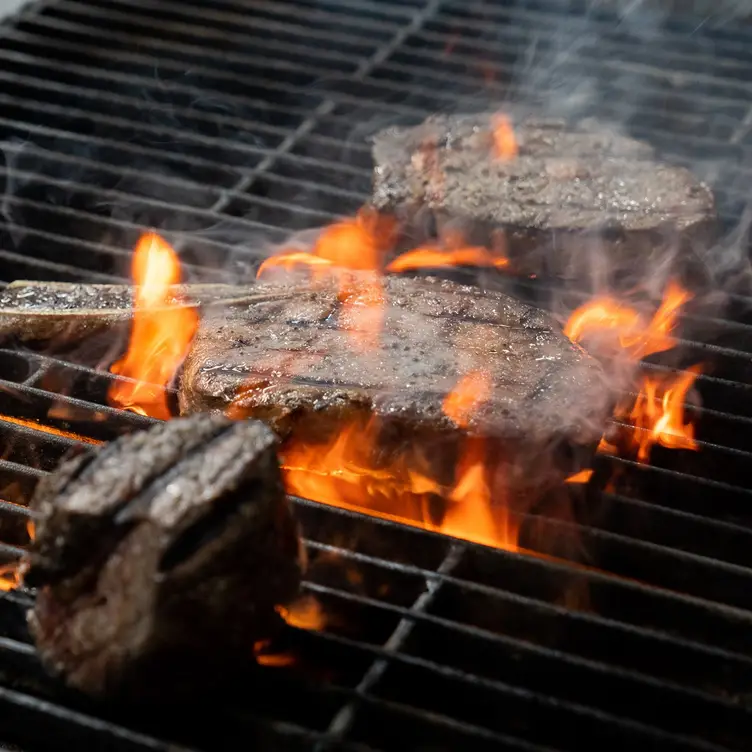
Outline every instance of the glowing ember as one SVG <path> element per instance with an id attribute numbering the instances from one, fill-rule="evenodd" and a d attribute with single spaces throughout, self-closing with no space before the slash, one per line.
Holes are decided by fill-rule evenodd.
<path id="1" fill-rule="evenodd" d="M 278 606 L 276 610 L 288 625 L 296 628 L 314 631 L 320 631 L 326 626 L 327 622 L 326 616 L 318 600 L 310 595 L 302 595 L 290 604 L 286 606 Z"/>
<path id="2" fill-rule="evenodd" d="M 20 577 L 17 564 L 8 564 L 0 566 L 0 592 L 6 592 L 16 589 L 20 584 Z"/>
<path id="3" fill-rule="evenodd" d="M 494 116 L 492 120 L 494 148 L 494 154 L 497 159 L 506 160 L 515 158 L 518 154 L 518 148 L 516 139 L 510 119 L 505 115 L 499 114 Z"/>
<path id="4" fill-rule="evenodd" d="M 167 242 L 154 233 L 144 234 L 135 248 L 133 262 L 133 277 L 136 284 L 134 319 L 128 349 L 124 357 L 111 366 L 110 372 L 133 380 L 113 382 L 108 395 L 111 404 L 140 414 L 163 419 L 170 418 L 164 387 L 168 385 L 185 357 L 198 325 L 198 315 L 194 309 L 170 303 L 169 288 L 180 282 L 180 267 L 177 255 Z"/>
<path id="5" fill-rule="evenodd" d="M 661 305 L 650 321 L 646 321 L 640 313 L 633 308 L 625 306 L 615 299 L 610 297 L 597 298 L 578 308 L 570 317 L 563 332 L 574 342 L 590 341 L 596 339 L 611 339 L 618 343 L 618 347 L 634 360 L 673 348 L 676 343 L 671 334 L 676 327 L 680 308 L 693 296 L 675 283 L 670 283 L 665 290 Z"/>
<path id="6" fill-rule="evenodd" d="M 23 419 L 0 414 L 0 421 L 8 422 L 42 432 L 94 445 L 103 443 L 98 440 L 79 434 L 45 425 L 32 420 Z"/>
<path id="7" fill-rule="evenodd" d="M 631 433 L 631 439 L 637 451 L 637 459 L 641 462 L 648 462 L 652 448 L 656 443 L 668 448 L 698 450 L 695 439 L 694 426 L 684 418 L 684 406 L 688 393 L 700 372 L 699 366 L 695 366 L 684 372 L 668 379 L 646 375 L 640 392 L 630 411 L 622 414 L 617 410 L 617 417 L 623 418 L 637 429 Z"/>
<path id="8" fill-rule="evenodd" d="M 566 479 L 566 483 L 575 484 L 587 484 L 590 480 L 593 474 L 593 469 L 586 469 L 576 473 L 572 475 Z"/>

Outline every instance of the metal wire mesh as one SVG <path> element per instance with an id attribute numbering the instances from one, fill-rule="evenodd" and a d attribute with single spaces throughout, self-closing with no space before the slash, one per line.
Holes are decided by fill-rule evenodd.
<path id="1" fill-rule="evenodd" d="M 0 31 L 0 133 L 6 158 L 0 172 L 6 187 L 0 210 L 0 273 L 3 279 L 126 280 L 131 247 L 141 231 L 156 226 L 179 249 L 191 278 L 233 279 L 249 274 L 268 243 L 353 212 L 369 193 L 371 164 L 367 136 L 385 124 L 420 121 L 427 113 L 523 101 L 611 119 L 712 182 L 727 226 L 737 223 L 746 203 L 752 99 L 748 29 L 684 17 L 640 23 L 575 3 L 336 0 L 219 1 L 64 0 L 35 3 Z M 715 369 L 699 378 L 704 407 L 697 408 L 702 452 L 692 456 L 661 456 L 653 467 L 604 456 L 600 472 L 629 472 L 630 487 L 601 494 L 603 511 L 578 531 L 594 567 L 485 549 L 390 523 L 296 499 L 313 565 L 306 586 L 337 618 L 318 634 L 291 630 L 287 638 L 299 661 L 292 670 L 268 669 L 262 688 L 229 686 L 226 700 L 204 713 L 137 713 L 96 705 L 59 688 L 43 675 L 22 621 L 31 596 L 22 590 L 0 597 L 0 735 L 26 749 L 236 749 L 239 742 L 277 749 L 445 749 L 580 750 L 584 739 L 615 749 L 743 750 L 752 738 L 752 571 L 748 468 L 752 450 L 752 329 L 747 298 L 736 294 L 722 314 L 687 313 L 682 348 L 688 360 L 712 360 Z M 24 418 L 105 440 L 145 424 L 143 419 L 106 406 L 108 376 L 83 365 L 19 351 L 0 350 L 0 489 L 0 557 L 15 558 L 26 541 L 24 504 L 34 484 L 76 440 L 12 422 Z M 535 521 L 551 537 L 565 534 L 570 523 L 544 517 Z"/>

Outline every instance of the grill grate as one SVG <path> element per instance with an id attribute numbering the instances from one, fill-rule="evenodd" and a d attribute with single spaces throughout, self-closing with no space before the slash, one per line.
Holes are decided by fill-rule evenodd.
<path id="1" fill-rule="evenodd" d="M 433 110 L 475 108 L 509 99 L 612 119 L 712 182 L 729 229 L 743 216 L 752 164 L 752 28 L 684 17 L 656 20 L 660 10 L 619 18 L 572 0 L 501 2 L 333 0 L 41 0 L 0 28 L 0 134 L 5 154 L 0 225 L 0 275 L 5 279 L 117 281 L 126 279 L 131 249 L 141 231 L 156 226 L 180 251 L 190 278 L 233 280 L 252 271 L 265 245 L 355 210 L 368 194 L 370 159 L 365 137 L 385 124 L 417 121 Z M 613 750 L 744 750 L 752 738 L 752 496 L 748 467 L 752 451 L 752 326 L 749 299 L 738 292 L 724 311 L 690 310 L 685 317 L 680 366 L 700 360 L 713 364 L 698 380 L 704 405 L 697 409 L 701 453 L 655 452 L 653 467 L 604 456 L 598 474 L 620 470 L 630 482 L 602 495 L 579 533 L 594 568 L 477 547 L 388 522 L 295 499 L 313 564 L 306 586 L 337 619 L 321 633 L 290 630 L 284 637 L 301 663 L 294 669 L 263 669 L 263 691 L 235 685 L 207 711 L 146 713 L 99 706 L 57 687 L 44 674 L 29 642 L 22 614 L 33 594 L 20 590 L 0 597 L 0 743 L 28 750 L 105 748 L 115 750 L 237 749 L 238 741 L 276 750 L 478 749 L 581 750 L 583 738 Z M 27 540 L 25 502 L 39 477 L 77 440 L 17 423 L 26 419 L 105 441 L 149 422 L 106 406 L 107 375 L 74 361 L 0 348 L 0 560 L 14 560 Z M 573 523 L 541 517 L 534 520 L 543 537 L 562 537 Z M 730 246 L 717 264 L 732 264 Z"/>

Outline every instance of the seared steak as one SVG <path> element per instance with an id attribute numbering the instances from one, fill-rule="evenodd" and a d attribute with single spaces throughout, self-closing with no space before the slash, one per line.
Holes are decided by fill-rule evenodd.
<path id="1" fill-rule="evenodd" d="M 274 607 L 295 596 L 304 564 L 296 526 L 282 490 L 276 454 L 276 439 L 270 430 L 256 421 L 232 422 L 222 416 L 201 415 L 172 421 L 122 438 L 106 446 L 71 457 L 39 483 L 31 504 L 38 521 L 25 582 L 40 589 L 29 622 L 44 664 L 73 686 L 89 693 L 135 695 L 172 689 L 189 678 L 202 681 L 202 668 L 252 656 L 254 641 L 266 637 L 277 618 Z"/>
<path id="2" fill-rule="evenodd" d="M 0 292 L 0 340 L 13 339 L 26 343 L 42 342 L 71 343 L 101 331 L 126 326 L 132 319 L 135 287 L 130 285 L 43 282 L 19 280 L 12 283 Z M 243 298 L 249 288 L 222 284 L 186 284 L 171 287 L 171 298 L 167 300 L 168 305 L 202 306 L 221 300 Z"/>
<path id="3" fill-rule="evenodd" d="M 511 272 L 590 279 L 599 266 L 606 266 L 610 277 L 618 278 L 626 274 L 655 273 L 656 265 L 676 256 L 675 268 L 698 267 L 697 255 L 714 237 L 716 216 L 712 192 L 686 169 L 658 162 L 650 146 L 587 121 L 569 129 L 563 122 L 529 119 L 514 124 L 518 155 L 500 159 L 494 152 L 494 114 L 458 116 L 434 116 L 415 128 L 392 127 L 375 136 L 373 151 L 375 161 L 373 203 L 380 211 L 396 213 L 419 238 L 426 218 L 434 220 L 439 237 L 450 227 L 463 233 L 469 242 L 494 244 L 511 256 Z"/>
<path id="4" fill-rule="evenodd" d="M 233 407 L 234 413 L 264 419 L 283 436 L 305 437 L 315 443 L 351 422 L 376 418 L 383 426 L 384 452 L 408 445 L 454 447 L 461 436 L 481 436 L 498 444 L 497 456 L 511 464 L 509 481 L 516 488 L 546 486 L 587 463 L 603 431 L 613 397 L 599 364 L 565 337 L 556 323 L 543 312 L 504 295 L 433 278 L 384 277 L 383 328 L 372 348 L 358 346 L 353 331 L 351 301 L 368 298 L 373 280 L 363 276 L 351 286 L 346 301 L 335 284 L 321 283 L 306 291 L 293 291 L 285 299 L 213 309 L 202 321 L 194 345 L 184 365 L 179 397 L 183 414 Z M 488 394 L 461 426 L 445 414 L 444 401 L 464 375 L 482 371 L 488 380 Z"/>

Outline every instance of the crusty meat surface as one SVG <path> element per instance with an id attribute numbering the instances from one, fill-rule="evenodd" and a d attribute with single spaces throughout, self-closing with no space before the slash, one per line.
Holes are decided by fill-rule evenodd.
<path id="1" fill-rule="evenodd" d="M 39 590 L 28 620 L 44 666 L 75 688 L 96 695 L 151 698 L 201 684 L 214 669 L 221 674 L 227 665 L 252 660 L 254 641 L 267 637 L 277 617 L 274 608 L 296 596 L 304 560 L 296 525 L 282 488 L 274 433 L 257 421 L 233 422 L 220 415 L 199 415 L 163 423 L 63 461 L 57 470 L 40 481 L 30 506 L 36 515 L 36 534 L 29 560 L 26 582 Z"/>
<path id="2" fill-rule="evenodd" d="M 324 284 L 291 292 L 288 298 L 212 311 L 202 322 L 192 349 L 185 363 L 179 395 L 182 413 L 224 409 L 233 401 L 250 415 L 267 420 L 281 433 L 293 430 L 302 417 L 313 416 L 320 426 L 327 417 L 339 422 L 360 413 L 374 415 L 407 431 L 408 435 L 454 433 L 459 430 L 443 412 L 443 400 L 465 374 L 480 370 L 487 373 L 491 386 L 489 399 L 481 403 L 466 429 L 467 433 L 538 446 L 558 440 L 589 446 L 600 438 L 613 398 L 600 365 L 565 337 L 557 324 L 545 313 L 505 295 L 434 278 L 385 277 L 383 329 L 375 349 L 354 347 L 350 321 L 335 284 Z M 350 291 L 357 297 L 357 285 Z"/>
<path id="3" fill-rule="evenodd" d="M 380 211 L 393 212 L 410 221 L 420 210 L 431 213 L 440 228 L 452 222 L 476 240 L 486 240 L 489 233 L 504 230 L 507 250 L 521 273 L 560 274 L 588 271 L 577 262 L 584 254 L 582 235 L 600 238 L 599 250 L 609 251 L 612 264 L 625 269 L 635 262 L 635 254 L 655 260 L 657 252 L 664 256 L 679 247 L 685 253 L 700 249 L 714 238 L 716 215 L 712 191 L 684 168 L 661 163 L 649 145 L 618 134 L 589 121 L 571 127 L 559 121 L 529 118 L 513 124 L 519 155 L 508 160 L 493 156 L 493 115 L 433 116 L 417 127 L 390 127 L 375 137 L 373 203 Z"/>
<path id="4" fill-rule="evenodd" d="M 19 280 L 12 283 L 0 291 L 0 340 L 12 339 L 23 343 L 66 343 L 75 342 L 101 331 L 110 332 L 129 324 L 133 316 L 135 286 L 128 285 L 46 282 Z M 241 298 L 248 291 L 245 287 L 219 284 L 188 284 L 172 286 L 166 304 L 196 307 L 231 298 Z"/>

